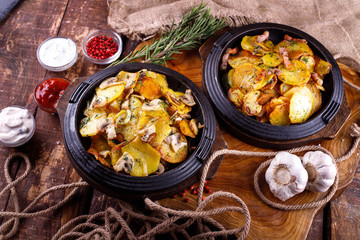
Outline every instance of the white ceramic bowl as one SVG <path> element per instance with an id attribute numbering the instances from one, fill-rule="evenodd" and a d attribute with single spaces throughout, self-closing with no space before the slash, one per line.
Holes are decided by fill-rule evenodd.
<path id="1" fill-rule="evenodd" d="M 37 50 L 37 58 L 42 67 L 50 71 L 58 72 L 66 70 L 73 66 L 76 61 L 78 57 L 77 48 L 75 42 L 70 39 L 66 37 L 57 36 L 55 37 L 51 37 L 43 41 L 39 46 Z"/>

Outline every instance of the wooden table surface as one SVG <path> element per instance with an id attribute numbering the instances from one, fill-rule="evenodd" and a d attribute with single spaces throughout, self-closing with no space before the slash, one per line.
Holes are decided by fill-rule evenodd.
<path id="1" fill-rule="evenodd" d="M 16 148 L 8 148 L 0 145 L 0 165 L 4 164 L 6 157 L 13 152 L 23 152 L 29 155 L 32 165 L 32 170 L 29 176 L 17 186 L 19 193 L 20 206 L 26 206 L 43 191 L 55 185 L 77 181 L 79 177 L 69 162 L 64 148 L 59 120 L 57 115 L 53 115 L 38 109 L 33 99 L 33 90 L 37 83 L 46 76 L 59 76 L 71 79 L 89 76 L 105 67 L 87 62 L 80 50 L 82 39 L 90 32 L 97 29 L 107 28 L 107 16 L 108 12 L 106 1 L 90 0 L 85 1 L 71 0 L 59 0 L 55 1 L 41 0 L 32 1 L 25 0 L 20 2 L 0 24 L 0 109 L 10 105 L 18 105 L 27 107 L 35 116 L 37 125 L 35 135 L 26 145 Z M 360 232 L 360 166 L 354 169 L 354 179 L 344 192 L 325 206 L 315 217 L 306 239 L 358 239 Z M 116 200 L 88 187 L 71 206 L 67 206 L 52 214 L 21 221 L 19 233 L 13 239 L 50 239 L 62 225 L 79 215 L 97 212 L 115 204 Z M 50 72 L 41 67 L 36 58 L 36 51 L 39 44 L 48 37 L 59 35 L 69 37 L 75 41 L 78 47 L 79 57 L 75 65 L 68 70 L 60 73 Z M 45 206 L 56 203 L 64 197 L 65 192 L 58 192 L 43 199 L 41 203 Z M 13 211 L 12 197 L 1 197 L 0 202 L 1 211 Z M 15 163 L 11 165 L 12 178 L 21 175 L 24 171 L 23 163 Z M 123 38 L 125 45 L 123 55 L 135 48 L 140 43 Z M 0 166 L 0 189 L 4 188 L 7 184 Z M 359 94 L 346 88 L 346 94 Z M 360 76 L 355 76 L 358 85 L 360 83 Z"/>

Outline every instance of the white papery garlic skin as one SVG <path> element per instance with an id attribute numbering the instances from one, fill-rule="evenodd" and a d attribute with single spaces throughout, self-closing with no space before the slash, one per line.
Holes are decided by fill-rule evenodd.
<path id="1" fill-rule="evenodd" d="M 325 192 L 334 184 L 336 173 L 337 175 L 337 170 L 336 166 L 333 162 L 331 157 L 327 154 L 321 151 L 312 151 L 306 153 L 302 158 L 302 163 L 305 169 L 307 170 L 309 177 L 306 189 L 313 192 Z"/>
<path id="2" fill-rule="evenodd" d="M 305 188 L 307 183 L 308 178 L 308 174 L 302 164 L 301 159 L 297 156 L 293 154 L 286 152 L 279 152 L 271 162 L 265 174 L 266 181 L 269 185 L 270 189 L 274 196 L 283 201 L 285 201 L 290 198 L 297 194 L 302 192 Z"/>

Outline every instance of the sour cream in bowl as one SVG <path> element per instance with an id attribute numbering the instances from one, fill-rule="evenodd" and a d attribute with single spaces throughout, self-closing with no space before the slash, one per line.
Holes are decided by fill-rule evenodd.
<path id="1" fill-rule="evenodd" d="M 8 147 L 15 147 L 20 146 L 24 144 L 30 140 L 34 134 L 35 130 L 35 119 L 31 113 L 25 108 L 20 106 L 10 106 L 5 108 L 0 111 L 0 142 L 4 145 Z"/>

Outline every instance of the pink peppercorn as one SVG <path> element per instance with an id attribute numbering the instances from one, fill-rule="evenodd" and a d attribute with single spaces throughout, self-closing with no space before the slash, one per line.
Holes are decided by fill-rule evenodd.
<path id="1" fill-rule="evenodd" d="M 100 35 L 93 38 L 88 42 L 86 46 L 87 54 L 91 57 L 97 59 L 105 59 L 110 57 L 114 55 L 118 50 L 118 46 L 116 42 L 114 42 L 112 37 L 108 37 L 104 35 Z"/>

